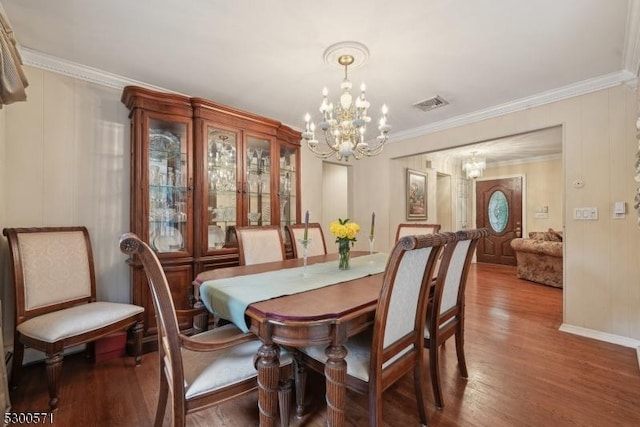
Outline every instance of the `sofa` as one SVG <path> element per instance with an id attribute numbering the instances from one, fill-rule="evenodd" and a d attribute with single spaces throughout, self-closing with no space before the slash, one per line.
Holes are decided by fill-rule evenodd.
<path id="1" fill-rule="evenodd" d="M 533 232 L 529 233 L 529 238 L 516 238 L 511 241 L 511 246 L 515 252 L 517 263 L 517 277 L 534 282 L 560 288 L 563 288 L 563 239 L 562 232 L 558 232 L 552 229 L 545 232 Z"/>

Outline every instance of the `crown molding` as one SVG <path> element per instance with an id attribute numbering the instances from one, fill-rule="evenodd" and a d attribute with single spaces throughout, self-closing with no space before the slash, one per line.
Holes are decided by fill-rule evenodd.
<path id="1" fill-rule="evenodd" d="M 64 60 L 20 45 L 19 49 L 24 65 L 26 65 L 56 73 L 121 91 L 124 87 L 132 85 L 159 91 L 173 93 L 177 92 L 156 86 L 90 67 L 69 61 Z"/>
<path id="2" fill-rule="evenodd" d="M 390 137 L 389 143 L 394 142 L 473 123 L 480 121 L 531 108 L 589 93 L 623 84 L 629 85 L 633 87 L 637 84 L 637 76 L 625 70 L 612 73 L 579 82 L 556 89 L 540 93 L 535 95 L 492 107 L 440 121 L 416 128 L 393 134 L 393 141 Z"/>
<path id="3" fill-rule="evenodd" d="M 557 101 L 623 84 L 633 87 L 637 85 L 637 75 L 625 70 L 608 74 L 510 102 L 404 131 L 393 134 L 393 138 L 388 139 L 390 143 L 476 122 L 523 110 Z M 139 81 L 62 59 L 28 48 L 20 46 L 19 50 L 25 65 L 31 66 L 122 91 L 125 86 L 133 85 L 159 91 L 184 95 L 178 92 Z M 637 48 L 630 49 L 637 53 L 635 61 L 640 61 L 640 38 L 636 37 Z M 634 0 L 631 6 L 640 8 L 640 0 Z M 640 36 L 640 17 L 634 26 L 639 28 L 636 34 Z"/>

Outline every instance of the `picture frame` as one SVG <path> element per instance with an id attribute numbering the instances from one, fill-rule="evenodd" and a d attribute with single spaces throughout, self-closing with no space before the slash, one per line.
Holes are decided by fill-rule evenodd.
<path id="1" fill-rule="evenodd" d="M 425 173 L 407 168 L 406 171 L 406 191 L 405 195 L 406 201 L 406 220 L 427 220 L 427 189 L 428 177 Z"/>

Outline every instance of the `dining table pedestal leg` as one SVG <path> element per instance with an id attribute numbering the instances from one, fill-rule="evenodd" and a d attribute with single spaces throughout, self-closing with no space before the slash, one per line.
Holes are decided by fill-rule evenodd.
<path id="1" fill-rule="evenodd" d="M 258 397 L 259 417 L 259 423 L 260 427 L 275 427 L 278 414 L 278 399 L 279 369 L 279 348 L 273 344 L 263 344 L 258 351 L 257 355 L 258 385 L 259 393 Z"/>
<path id="2" fill-rule="evenodd" d="M 346 377 L 347 365 L 345 359 L 347 352 L 346 348 L 341 345 L 336 346 L 329 346 L 325 352 L 328 358 L 325 366 L 326 390 L 327 416 L 327 427 L 342 427 L 345 423 L 345 415 L 344 411 L 345 407 L 346 391 Z"/>

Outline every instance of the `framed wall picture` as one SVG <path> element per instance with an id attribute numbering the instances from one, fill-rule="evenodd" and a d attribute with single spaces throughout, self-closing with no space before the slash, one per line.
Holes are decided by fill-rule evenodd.
<path id="1" fill-rule="evenodd" d="M 407 169 L 406 174 L 406 216 L 407 220 L 427 220 L 427 174 L 411 169 Z"/>

